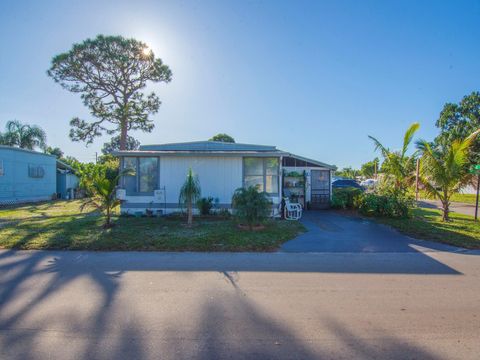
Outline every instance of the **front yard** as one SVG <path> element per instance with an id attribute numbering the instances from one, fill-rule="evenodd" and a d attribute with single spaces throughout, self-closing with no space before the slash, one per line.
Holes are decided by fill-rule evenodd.
<path id="1" fill-rule="evenodd" d="M 434 241 L 471 249 L 480 249 L 480 222 L 475 222 L 472 216 L 455 213 L 450 213 L 451 222 L 446 223 L 441 221 L 441 211 L 436 209 L 416 208 L 412 210 L 412 217 L 404 219 L 386 219 L 388 218 L 376 219 L 380 222 L 391 226 L 403 233 L 415 238 Z"/>
<path id="2" fill-rule="evenodd" d="M 306 229 L 299 222 L 269 221 L 264 229 L 259 231 L 239 230 L 232 219 L 210 218 L 196 219 L 193 229 L 184 226 L 185 220 L 177 217 L 155 218 L 138 218 L 118 216 L 114 218 L 115 227 L 105 230 L 101 227 L 103 220 L 98 213 L 91 211 L 80 212 L 80 200 L 67 202 L 63 201 L 24 205 L 13 208 L 0 209 L 0 248 L 31 249 L 99 250 L 147 250 L 170 251 L 273 251 L 284 242 L 291 239 Z"/>

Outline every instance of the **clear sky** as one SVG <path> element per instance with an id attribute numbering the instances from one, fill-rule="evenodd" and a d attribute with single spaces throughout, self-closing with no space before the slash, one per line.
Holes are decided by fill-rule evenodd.
<path id="1" fill-rule="evenodd" d="M 70 119 L 75 116 L 90 118 L 77 93 L 71 94 L 45 75 L 52 57 L 71 48 L 72 44 L 100 34 L 132 37 L 146 42 L 173 71 L 173 82 L 152 87 L 164 102 L 154 117 L 156 126 L 152 133 L 131 133 L 144 144 L 204 140 L 219 132 L 227 132 L 239 142 L 276 145 L 281 149 L 340 166 L 358 166 L 374 157 L 373 146 L 367 135 L 374 135 L 391 148 L 399 148 L 404 130 L 415 120 L 421 123 L 420 137 L 432 139 L 437 132 L 434 124 L 445 102 L 457 102 L 465 95 L 480 88 L 480 1 L 206 1 L 90 1 L 39 1 L 1 0 L 0 8 L 0 129 L 11 119 L 39 125 L 47 131 L 49 145 L 56 146 L 82 161 L 92 160 L 108 137 L 104 136 L 88 147 L 81 143 L 72 143 L 68 137 Z"/>

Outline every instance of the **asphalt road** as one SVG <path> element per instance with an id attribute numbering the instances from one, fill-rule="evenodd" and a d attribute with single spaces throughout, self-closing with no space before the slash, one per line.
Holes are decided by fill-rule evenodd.
<path id="1" fill-rule="evenodd" d="M 322 253 L 313 254 L 291 253 L 241 254 L 161 253 L 27 252 L 0 251 L 0 359 L 336 359 L 478 359 L 480 351 L 480 252 L 441 252 L 413 245 L 417 251 L 397 253 Z"/>
<path id="2" fill-rule="evenodd" d="M 452 212 L 456 212 L 462 214 L 473 216 L 475 215 L 475 205 L 473 204 L 462 203 L 456 202 L 452 202 L 450 206 L 450 211 Z M 428 208 L 441 209 L 442 207 L 441 202 L 438 200 L 421 200 L 418 202 L 420 207 Z"/>

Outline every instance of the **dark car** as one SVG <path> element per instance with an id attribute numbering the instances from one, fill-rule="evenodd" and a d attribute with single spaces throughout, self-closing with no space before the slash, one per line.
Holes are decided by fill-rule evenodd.
<path id="1" fill-rule="evenodd" d="M 350 179 L 340 179 L 332 182 L 332 188 L 357 188 L 363 190 L 363 189 L 359 183 L 354 180 Z"/>

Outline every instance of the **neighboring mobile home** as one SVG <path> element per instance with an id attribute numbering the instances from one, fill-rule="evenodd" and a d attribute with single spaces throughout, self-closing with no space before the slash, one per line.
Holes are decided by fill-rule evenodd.
<path id="1" fill-rule="evenodd" d="M 309 208 L 327 208 L 331 198 L 331 176 L 336 167 L 282 151 L 272 146 L 204 141 L 196 142 L 141 146 L 139 150 L 131 151 L 118 151 L 113 154 L 120 158 L 122 169 L 133 168 L 136 176 L 126 176 L 121 179 L 117 193 L 117 197 L 122 200 L 121 209 L 122 213 L 131 213 L 144 212 L 148 209 L 162 214 L 179 211 L 179 192 L 190 167 L 199 178 L 203 197 L 212 197 L 217 199 L 216 208 L 231 209 L 231 200 L 235 190 L 241 187 L 253 185 L 266 192 L 271 200 L 276 214 L 283 195 L 287 196 Z"/>
<path id="2" fill-rule="evenodd" d="M 26 202 L 48 200 L 52 198 L 56 192 L 56 156 L 14 147 L 0 145 L 0 204 L 10 204 L 22 202 Z"/>
<path id="3" fill-rule="evenodd" d="M 21 148 L 0 145 L 0 205 L 50 200 L 57 197 L 64 199 L 72 198 L 72 196 L 78 186 L 78 179 L 71 167 L 57 160 L 55 156 Z"/>

